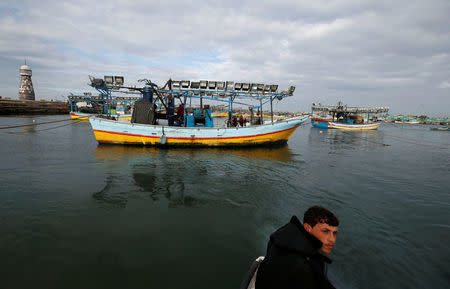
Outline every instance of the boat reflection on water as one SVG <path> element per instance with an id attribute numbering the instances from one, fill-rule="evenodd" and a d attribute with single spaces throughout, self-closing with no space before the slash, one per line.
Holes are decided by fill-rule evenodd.
<path id="1" fill-rule="evenodd" d="M 294 155 L 287 144 L 281 146 L 259 147 L 238 147 L 234 148 L 224 147 L 196 147 L 162 148 L 154 147 L 132 146 L 110 145 L 98 145 L 95 154 L 97 161 L 104 161 L 130 159 L 154 156 L 162 154 L 166 156 L 187 155 L 204 155 L 213 158 L 221 158 L 225 156 L 233 156 L 245 158 L 251 160 L 258 160 L 280 162 L 284 162 L 288 163 L 292 161 Z"/>
<path id="2" fill-rule="evenodd" d="M 312 127 L 309 136 L 309 144 L 317 146 L 318 143 L 324 143 L 330 146 L 331 149 L 336 150 L 352 150 L 371 151 L 387 145 L 384 142 L 384 135 L 382 131 L 376 130 L 353 131 L 335 130 L 322 129 L 314 127 Z"/>
<path id="3" fill-rule="evenodd" d="M 110 171 L 105 180 L 106 184 L 103 189 L 93 194 L 93 198 L 105 205 L 112 207 L 125 208 L 130 199 L 138 199 L 143 202 L 148 201 L 152 203 L 170 207 L 200 207 L 221 208 L 250 206 L 251 196 L 241 193 L 252 191 L 259 187 L 258 180 L 265 177 L 269 178 L 276 174 L 284 174 L 288 163 L 294 162 L 294 156 L 288 145 L 277 147 L 240 148 L 163 148 L 108 145 L 98 145 L 95 154 L 98 162 L 106 164 Z"/>

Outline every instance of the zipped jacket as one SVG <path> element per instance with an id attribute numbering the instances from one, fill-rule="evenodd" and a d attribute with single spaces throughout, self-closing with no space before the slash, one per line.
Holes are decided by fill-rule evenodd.
<path id="1" fill-rule="evenodd" d="M 302 224 L 295 215 L 293 216 L 289 223 L 279 229 L 270 236 L 270 240 L 267 249 L 267 253 L 264 260 L 259 267 L 256 278 L 256 289 L 294 289 L 301 288 L 314 289 L 318 288 L 322 289 L 335 288 L 328 280 L 326 276 L 326 265 L 332 263 L 330 259 L 320 254 L 319 250 L 322 246 L 322 242 L 305 230 Z"/>

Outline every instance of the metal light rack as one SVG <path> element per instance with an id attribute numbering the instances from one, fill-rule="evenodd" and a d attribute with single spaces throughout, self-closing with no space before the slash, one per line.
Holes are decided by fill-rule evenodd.
<path id="1" fill-rule="evenodd" d="M 117 92 L 132 94 L 141 93 L 143 96 L 150 88 L 162 104 L 167 112 L 169 104 L 175 98 L 179 98 L 185 106 L 187 98 L 194 99 L 199 99 L 201 107 L 203 100 L 208 100 L 228 103 L 228 110 L 231 117 L 234 104 L 247 106 L 252 109 L 257 109 L 262 112 L 263 105 L 270 102 L 270 109 L 273 122 L 273 100 L 280 100 L 293 95 L 296 87 L 292 86 L 285 90 L 278 91 L 278 85 L 270 84 L 224 81 L 214 81 L 202 80 L 198 81 L 182 80 L 180 81 L 169 79 L 164 86 L 160 87 L 146 78 L 137 81 L 146 83 L 144 87 L 138 88 L 134 86 L 124 86 L 124 78 L 121 76 L 105 76 L 104 79 L 99 79 L 89 76 L 91 82 L 89 85 L 96 89 L 103 96 L 108 100 L 108 106 L 110 106 L 113 100 L 112 93 Z M 240 99 L 254 100 L 259 101 L 259 105 L 255 106 L 241 101 L 236 101 Z M 107 107 L 108 112 L 110 107 Z"/>

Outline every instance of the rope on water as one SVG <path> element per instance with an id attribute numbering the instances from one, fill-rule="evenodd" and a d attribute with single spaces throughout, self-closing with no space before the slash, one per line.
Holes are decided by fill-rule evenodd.
<path id="1" fill-rule="evenodd" d="M 4 127 L 0 127 L 0 129 L 7 129 L 24 127 L 35 126 L 45 124 L 55 123 L 67 121 L 71 120 L 71 122 L 70 123 L 57 126 L 43 129 L 29 131 L 27 132 L 4 132 L 4 131 L 1 133 L 12 134 L 27 134 L 37 132 L 50 130 L 70 125 L 73 125 L 83 121 L 85 119 L 90 117 L 78 117 L 76 118 L 65 119 L 61 120 L 51 121 L 36 123 L 21 125 L 12 126 Z"/>
<path id="2" fill-rule="evenodd" d="M 49 128 L 37 130 L 35 130 L 27 132 L 4 132 L 2 133 L 11 134 L 25 134 L 37 132 L 45 131 L 54 129 L 70 125 L 73 125 L 83 121 L 84 120 L 76 120 L 70 123 L 57 126 Z"/>
<path id="3" fill-rule="evenodd" d="M 411 144 L 413 144 L 417 145 L 430 147 L 442 149 L 448 149 L 448 145 L 447 147 L 443 147 L 435 144 L 425 143 L 419 143 L 416 141 L 408 138 L 400 137 L 384 133 L 384 135 L 398 140 L 404 142 Z"/>
<path id="4" fill-rule="evenodd" d="M 72 118 L 60 120 L 51 121 L 36 123 L 26 124 L 11 126 L 4 127 L 0 127 L 0 130 L 7 129 L 17 128 L 31 126 L 35 126 L 44 124 L 48 124 L 53 123 L 62 122 L 74 120 L 80 120 L 85 119 L 90 117 L 76 117 L 78 118 Z"/>
<path id="5" fill-rule="evenodd" d="M 390 144 L 388 144 L 380 142 L 370 140 L 366 137 L 355 135 L 357 134 L 352 134 L 348 132 L 344 131 L 342 131 L 343 133 L 356 137 L 366 140 L 368 142 L 369 142 L 385 146 L 390 146 Z"/>
<path id="6" fill-rule="evenodd" d="M 420 143 L 417 142 L 413 140 L 406 138 L 404 138 L 388 134 L 387 134 L 383 132 L 383 135 L 396 139 L 400 141 L 421 146 L 425 146 L 430 147 L 441 149 L 448 149 L 448 147 L 444 147 L 432 144 Z M 384 146 L 392 146 L 389 144 L 387 144 L 375 141 L 370 140 L 366 137 L 360 136 L 353 134 L 348 133 L 350 132 L 343 131 L 342 132 L 365 140 L 376 144 L 380 144 Z"/>

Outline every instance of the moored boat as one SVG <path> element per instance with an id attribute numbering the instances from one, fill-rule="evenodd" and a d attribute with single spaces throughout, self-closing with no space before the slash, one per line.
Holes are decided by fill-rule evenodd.
<path id="1" fill-rule="evenodd" d="M 97 114 L 92 113 L 74 112 L 70 112 L 70 116 L 72 120 L 89 121 L 89 118 L 92 117 L 96 116 Z M 115 115 L 110 115 L 114 118 L 124 119 L 131 120 L 131 114 L 113 114 Z"/>
<path id="2" fill-rule="evenodd" d="M 357 130 L 373 130 L 378 128 L 381 124 L 381 122 L 366 124 L 343 123 L 335 122 L 318 118 L 311 118 L 311 122 L 314 127 L 329 129 L 336 129 Z"/>
<path id="3" fill-rule="evenodd" d="M 303 116 L 274 120 L 272 102 L 292 95 L 296 87 L 291 86 L 288 90 L 278 91 L 278 85 L 207 81 L 174 81 L 170 80 L 161 88 L 147 79 L 146 84 L 143 88 L 107 85 L 104 80 L 91 77 L 91 86 L 105 95 L 104 99 L 110 99 L 111 87 L 116 92 L 120 89 L 142 92 L 142 99 L 134 103 L 131 120 L 122 119 L 114 117 L 110 114 L 88 117 L 96 139 L 101 144 L 141 145 L 158 146 L 249 146 L 285 144 L 297 128 L 308 120 L 308 116 Z M 202 104 L 206 100 L 224 102 L 228 104 L 227 118 L 221 123 L 214 121 L 210 106 Z M 250 119 L 245 119 L 242 113 L 238 115 L 233 113 L 233 103 L 248 107 Z M 270 113 L 263 113 L 263 103 L 270 103 Z M 244 99 L 254 101 L 250 104 L 242 102 Z M 191 105 L 193 98 L 199 105 Z M 176 100 L 180 102 L 176 110 L 175 105 Z"/>
<path id="4" fill-rule="evenodd" d="M 285 120 L 269 124 L 240 127 L 206 127 L 202 128 L 141 124 L 134 124 L 128 121 L 113 120 L 97 117 L 89 118 L 96 140 L 100 143 L 106 143 L 136 145 L 153 145 L 196 146 L 246 146 L 259 145 L 282 144 L 286 143 L 297 127 L 308 120 L 308 116 L 304 116 Z"/>
<path id="5" fill-rule="evenodd" d="M 82 95 L 78 95 L 70 94 L 68 97 L 68 101 L 70 105 L 70 116 L 72 120 L 88 121 L 90 117 L 97 115 L 103 115 L 118 119 L 131 119 L 131 108 L 133 103 L 141 99 L 141 96 L 136 96 L 136 92 L 132 91 L 127 92 L 135 95 L 113 96 L 110 91 L 106 92 L 102 90 L 98 96 L 94 96 L 90 93 L 85 93 Z M 104 83 L 112 84 L 112 80 L 116 79 L 121 79 L 123 84 L 123 77 L 119 77 L 105 76 Z M 116 93 L 120 92 L 117 90 L 112 90 Z"/>
<path id="6" fill-rule="evenodd" d="M 312 109 L 313 113 L 311 119 L 312 126 L 319 128 L 326 129 L 362 130 L 375 130 L 380 126 L 382 122 L 378 121 L 377 115 L 381 113 L 387 113 L 390 109 L 386 107 L 366 108 L 368 107 L 347 107 L 340 103 L 336 106 L 325 106 L 313 104 Z M 332 117 L 325 118 L 314 114 L 318 112 Z"/>
<path id="7" fill-rule="evenodd" d="M 448 126 L 436 127 L 430 128 L 430 130 L 439 131 L 450 131 L 450 125 L 446 125 Z"/>

